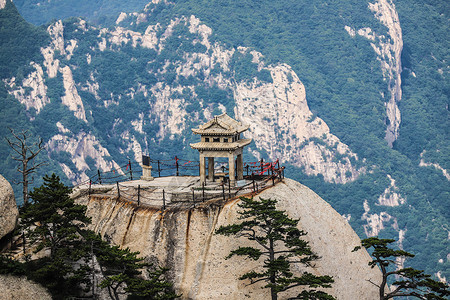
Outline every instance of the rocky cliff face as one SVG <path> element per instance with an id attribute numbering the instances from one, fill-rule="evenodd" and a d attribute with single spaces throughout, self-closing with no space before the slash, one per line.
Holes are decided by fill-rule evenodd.
<path id="1" fill-rule="evenodd" d="M 1 292 L 0 299 L 9 300 L 30 299 L 51 300 L 52 298 L 48 291 L 40 285 L 32 282 L 28 280 L 24 277 L 20 277 L 5 275 L 0 275 L 0 288 Z"/>
<path id="2" fill-rule="evenodd" d="M 400 111 L 398 107 L 398 103 L 401 99 L 402 95 L 401 82 L 401 56 L 403 45 L 402 31 L 397 11 L 396 11 L 394 2 L 391 0 L 379 0 L 369 4 L 369 9 L 373 12 L 375 17 L 387 28 L 387 34 L 383 34 L 375 32 L 369 27 L 363 28 L 356 30 L 348 26 L 344 27 L 351 36 L 359 35 L 365 37 L 369 40 L 372 47 L 376 53 L 381 64 L 385 81 L 387 82 L 390 95 L 383 95 L 387 100 L 386 105 L 387 125 L 385 138 L 391 148 L 394 141 L 398 138 L 401 119 Z"/>
<path id="3" fill-rule="evenodd" d="M 238 221 L 237 206 L 238 200 L 231 201 L 223 206 L 204 206 L 188 209 L 175 209 L 162 212 L 156 209 L 139 209 L 122 202 L 102 200 L 98 198 L 90 200 L 86 197 L 76 200 L 88 206 L 87 214 L 92 218 L 93 223 L 91 228 L 112 242 L 123 247 L 128 247 L 133 251 L 140 251 L 141 255 L 171 268 L 171 276 L 178 291 L 183 294 L 183 299 L 266 299 L 269 295 L 262 285 L 250 285 L 237 279 L 242 274 L 257 267 L 257 263 L 236 257 L 225 261 L 229 251 L 240 246 L 251 245 L 251 241 L 215 235 L 214 231 L 221 225 L 231 224 Z M 306 237 L 313 249 L 321 258 L 310 271 L 315 274 L 330 275 L 334 277 L 335 282 L 329 292 L 339 299 L 374 299 L 378 296 L 376 287 L 368 281 L 379 282 L 381 274 L 378 269 L 372 269 L 367 265 L 370 259 L 366 251 L 351 252 L 353 248 L 360 244 L 360 240 L 344 218 L 335 211 L 324 201 L 308 188 L 295 181 L 287 179 L 283 182 L 262 192 L 258 197 L 278 199 L 278 208 L 286 211 L 290 217 L 300 219 L 299 227 L 309 233 Z M 300 266 L 293 271 L 300 272 L 306 270 L 304 266 Z"/>
<path id="4" fill-rule="evenodd" d="M 357 156 L 331 132 L 325 122 L 312 114 L 308 107 L 305 89 L 298 77 L 287 64 L 266 67 L 270 72 L 273 82 L 267 83 L 262 83 L 256 80 L 252 82 L 241 82 L 234 87 L 234 95 L 236 102 L 235 112 L 239 119 L 250 125 L 248 136 L 254 139 L 257 148 L 255 152 L 259 159 L 258 149 L 264 149 L 273 160 L 281 157 L 281 162 L 288 162 L 303 168 L 308 175 L 322 175 L 326 182 L 343 183 L 355 180 L 364 169 L 359 169 L 352 165 L 350 159 L 358 160 Z M 254 58 L 262 69 L 264 63 L 258 61 L 258 54 L 254 53 Z"/>
<path id="5" fill-rule="evenodd" d="M 6 235 L 14 230 L 17 220 L 19 214 L 15 199 L 13 190 L 10 184 L 4 177 L 0 175 L 0 239 Z"/>
<path id="6" fill-rule="evenodd" d="M 62 103 L 78 119 L 88 124 L 87 116 L 92 114 L 92 102 L 88 110 L 80 95 L 80 91 L 91 94 L 98 102 L 94 105 L 108 108 L 120 106 L 121 101 L 134 100 L 140 95 L 147 98 L 149 107 L 130 121 L 118 116 L 110 122 L 115 135 L 123 140 L 119 152 L 138 159 L 143 150 L 148 151 L 148 141 L 141 136 L 145 125 L 154 124 L 160 128 L 152 139 L 155 144 L 166 138 L 179 139 L 190 132 L 191 124 L 202 122 L 219 113 L 226 111 L 252 126 L 246 135 L 257 142 L 250 153 L 258 158 L 267 155 L 273 160 L 278 159 L 302 168 L 309 175 L 322 175 L 326 182 L 343 183 L 353 181 L 366 170 L 364 166 L 354 164 L 360 159 L 331 132 L 325 122 L 312 114 L 308 107 L 305 89 L 298 76 L 287 64 L 265 65 L 262 54 L 242 47 L 228 48 L 218 42 L 209 41 L 213 31 L 194 16 L 173 19 L 166 27 L 160 24 L 148 24 L 143 33 L 126 28 L 145 21 L 152 8 L 151 3 L 143 14 L 121 14 L 116 22 L 117 26 L 111 29 L 96 29 L 80 19 L 68 33 L 61 20 L 51 24 L 47 30 L 52 39 L 49 45 L 41 49 L 44 60 L 43 65 L 33 64 L 36 70 L 20 83 L 13 78 L 7 81 L 10 93 L 29 109 L 33 108 L 37 115 L 49 103 L 45 78 L 61 80 L 64 93 L 60 98 Z M 96 78 L 101 76 L 96 68 L 80 71 L 73 61 L 82 59 L 89 65 L 94 65 L 93 56 L 117 51 L 125 47 L 153 49 L 161 58 L 172 45 L 172 40 L 183 38 L 178 32 L 183 30 L 188 31 L 190 35 L 182 46 L 190 51 L 178 51 L 179 59 L 163 58 L 160 67 L 155 69 L 157 81 L 151 85 L 140 83 L 119 94 L 110 93 L 106 99 L 98 95 L 103 83 Z M 64 172 L 74 183 L 85 178 L 88 167 L 81 167 L 84 163 L 79 159 L 87 155 L 101 162 L 109 154 L 101 148 L 108 148 L 108 144 L 101 145 L 97 136 L 98 151 L 86 151 L 85 147 L 75 147 L 70 143 L 84 139 L 96 140 L 95 133 L 86 131 L 85 126 L 81 125 L 75 130 L 69 130 L 72 125 L 60 120 L 60 125 L 70 128 L 64 134 L 67 138 L 62 138 L 60 133 L 51 137 L 46 146 L 50 153 L 69 153 L 73 163 L 61 165 Z M 217 99 L 212 103 L 198 92 L 200 85 L 220 90 L 226 95 L 233 96 L 235 104 L 226 104 L 223 99 Z M 233 68 L 237 63 L 244 64 L 246 68 L 255 68 L 254 74 L 244 78 L 236 76 Z M 79 33 L 96 35 L 96 42 L 76 39 Z M 115 160 L 108 164 L 100 162 L 95 166 L 107 172 L 116 165 Z M 85 80 L 76 79 L 74 72 L 78 74 L 85 74 Z M 166 79 L 169 73 L 176 79 L 170 82 Z M 192 112 L 188 109 L 191 104 L 199 108 Z M 124 122 L 130 125 L 127 129 L 119 129 Z M 193 81 L 189 78 L 205 78 L 199 82 Z M 263 80 L 258 74 L 267 74 Z M 251 61 L 243 62 L 250 55 Z M 181 83 L 182 78 L 190 82 Z M 92 46 L 86 48 L 86 43 Z"/>

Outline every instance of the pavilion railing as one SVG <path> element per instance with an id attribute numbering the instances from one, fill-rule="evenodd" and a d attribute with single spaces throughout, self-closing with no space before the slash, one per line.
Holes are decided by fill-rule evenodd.
<path id="1" fill-rule="evenodd" d="M 123 184 L 124 181 L 136 180 L 140 178 L 142 171 L 141 166 L 136 164 L 132 164 L 131 161 L 119 168 L 103 172 L 99 170 L 88 179 L 74 186 L 74 188 L 88 185 L 88 194 L 95 197 L 96 191 L 103 186 L 109 186 L 110 191 L 107 196 L 119 199 L 133 203 L 138 206 L 158 206 L 164 209 L 168 206 L 180 203 L 195 205 L 200 202 L 205 202 L 213 199 L 217 199 L 225 201 L 235 198 L 238 194 L 250 196 L 258 193 L 284 179 L 284 169 L 277 160 L 273 162 L 266 162 L 261 160 L 256 162 L 244 162 L 244 177 L 245 181 L 239 182 L 243 185 L 232 186 L 229 180 L 225 177 L 222 183 L 214 185 L 204 185 L 192 187 L 189 192 L 175 192 L 162 189 L 157 190 L 153 187 L 142 187 L 138 184 L 137 188 L 128 186 Z M 153 177 L 179 176 L 199 176 L 199 161 L 186 160 L 176 157 L 172 160 L 150 160 L 153 169 L 152 174 Z M 222 166 L 219 169 L 224 173 L 229 171 L 228 167 Z M 102 197 L 106 196 L 102 193 Z"/>

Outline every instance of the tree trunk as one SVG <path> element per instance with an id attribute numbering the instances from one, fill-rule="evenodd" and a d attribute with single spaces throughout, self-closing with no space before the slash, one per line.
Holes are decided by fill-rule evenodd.
<path id="1" fill-rule="evenodd" d="M 28 202 L 28 175 L 26 171 L 27 169 L 27 161 L 25 160 L 22 161 L 23 165 L 23 198 L 24 204 L 25 206 Z"/>
<path id="2" fill-rule="evenodd" d="M 380 300 L 384 300 L 388 299 L 385 297 L 385 289 L 387 281 L 386 270 L 385 266 L 382 265 L 382 262 L 380 265 L 382 273 L 382 281 L 379 287 L 379 292 Z"/>
<path id="3" fill-rule="evenodd" d="M 269 241 L 269 261 L 272 262 L 275 260 L 274 249 L 274 242 L 272 238 L 270 238 Z M 275 291 L 275 287 L 271 287 L 270 289 L 271 295 L 271 300 L 277 300 L 277 292 Z M 271 284 L 275 285 L 275 273 L 272 271 L 269 279 Z"/>

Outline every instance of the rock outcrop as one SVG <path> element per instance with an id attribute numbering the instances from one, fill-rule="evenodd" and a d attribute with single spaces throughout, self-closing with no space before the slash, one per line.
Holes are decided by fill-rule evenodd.
<path id="1" fill-rule="evenodd" d="M 405 203 L 406 203 L 406 199 L 400 195 L 398 191 L 398 187 L 396 186 L 395 181 L 390 175 L 386 175 L 390 181 L 390 186 L 386 188 L 384 192 L 379 196 L 378 200 L 378 204 L 380 205 L 393 207 L 401 205 Z"/>
<path id="2" fill-rule="evenodd" d="M 182 293 L 184 299 L 268 299 L 269 295 L 268 290 L 262 288 L 263 284 L 248 285 L 248 282 L 236 279 L 244 273 L 257 268 L 258 262 L 250 261 L 240 257 L 235 257 L 225 260 L 230 251 L 240 246 L 253 245 L 247 240 L 213 234 L 219 226 L 238 222 L 238 199 L 230 201 L 223 206 L 212 205 L 186 209 L 169 209 L 163 212 L 156 209 L 134 207 L 125 202 L 110 200 L 103 200 L 99 197 L 89 199 L 85 196 L 76 200 L 88 206 L 87 214 L 92 218 L 92 229 L 101 234 L 105 239 L 123 247 L 128 247 L 133 251 L 140 251 L 141 255 L 170 268 L 171 277 L 178 292 Z M 381 280 L 381 274 L 378 269 L 372 269 L 367 265 L 371 258 L 366 251 L 351 252 L 353 248 L 360 244 L 360 240 L 345 219 L 315 193 L 299 183 L 285 178 L 285 181 L 263 191 L 257 197 L 277 199 L 279 209 L 285 210 L 291 218 L 300 218 L 299 227 L 309 233 L 306 237 L 313 249 L 321 258 L 316 262 L 315 267 L 308 270 L 318 275 L 332 275 L 335 281 L 332 288 L 326 291 L 339 299 L 377 299 L 377 288 L 367 280 L 377 282 Z M 299 265 L 293 272 L 300 273 L 308 268 Z M 284 293 L 283 297 L 297 294 L 299 290 Z"/>
<path id="3" fill-rule="evenodd" d="M 14 230 L 17 221 L 18 215 L 18 210 L 15 199 L 13 190 L 10 184 L 4 177 L 0 175 L 0 239 Z"/>
<path id="4" fill-rule="evenodd" d="M 86 160 L 89 157 L 96 160 L 96 167 L 101 170 L 108 171 L 115 169 L 120 173 L 120 166 L 114 161 L 107 161 L 105 158 L 110 156 L 108 150 L 101 145 L 91 133 L 80 132 L 75 136 L 59 122 L 57 122 L 57 126 L 60 133 L 54 136 L 46 143 L 46 147 L 52 149 L 57 152 L 66 152 L 71 153 L 73 162 L 77 172 L 76 173 L 63 163 L 59 163 L 62 169 L 68 177 L 70 179 L 75 182 L 87 181 L 90 178 L 86 175 L 86 171 L 89 170 L 89 166 L 87 165 Z"/>
<path id="5" fill-rule="evenodd" d="M 323 175 L 323 181 L 343 184 L 356 180 L 360 174 L 365 172 L 365 168 L 357 168 L 351 163 L 351 159 L 357 161 L 358 157 L 343 143 L 336 136 L 331 133 L 326 123 L 320 118 L 313 115 L 308 106 L 305 88 L 295 72 L 286 63 L 275 66 L 268 66 L 263 68 L 270 71 L 273 82 L 263 83 L 257 80 L 250 83 L 238 82 L 234 88 L 234 96 L 236 103 L 236 116 L 245 123 L 250 125 L 249 131 L 244 134 L 254 140 L 257 147 L 254 154 L 259 157 L 259 150 L 264 149 L 272 160 L 280 159 L 282 163 L 288 162 L 303 168 L 305 173 L 309 175 Z M 264 66 L 263 62 L 259 62 L 260 67 Z M 259 54 L 254 52 L 254 59 Z"/>
<path id="6" fill-rule="evenodd" d="M 48 291 L 40 285 L 32 282 L 28 280 L 24 277 L 19 277 L 7 275 L 0 275 L 0 289 L 1 293 L 0 295 L 0 299 L 5 300 L 13 300 L 32 299 L 47 300 L 51 300 L 52 298 Z"/>
<path id="7" fill-rule="evenodd" d="M 8 0 L 0 0 L 0 9 L 3 9 L 6 5 L 6 1 Z"/>

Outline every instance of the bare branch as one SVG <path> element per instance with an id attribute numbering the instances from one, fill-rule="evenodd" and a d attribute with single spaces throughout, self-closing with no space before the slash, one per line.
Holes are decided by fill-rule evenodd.
<path id="1" fill-rule="evenodd" d="M 251 280 L 251 283 L 245 286 L 248 286 L 252 284 L 254 284 L 261 281 L 267 281 L 268 279 L 266 276 L 265 278 L 261 278 L 257 280 Z"/>
<path id="2" fill-rule="evenodd" d="M 8 128 L 15 140 L 5 137 L 7 142 L 10 147 L 18 156 L 14 155 L 11 156 L 12 159 L 22 163 L 21 165 L 17 166 L 17 171 L 22 174 L 22 178 L 24 203 L 27 203 L 28 199 L 28 184 L 34 180 L 28 180 L 28 175 L 35 173 L 38 168 L 45 164 L 45 162 L 42 162 L 35 165 L 34 162 L 31 167 L 27 167 L 29 162 L 33 161 L 40 152 L 45 149 L 42 138 L 39 137 L 36 142 L 32 143 L 31 145 L 27 145 L 27 139 L 32 135 L 29 135 L 27 130 L 16 133 L 12 128 Z"/>
<path id="3" fill-rule="evenodd" d="M 376 284 L 369 279 L 367 281 L 379 288 L 380 288 L 380 286 Z"/>

